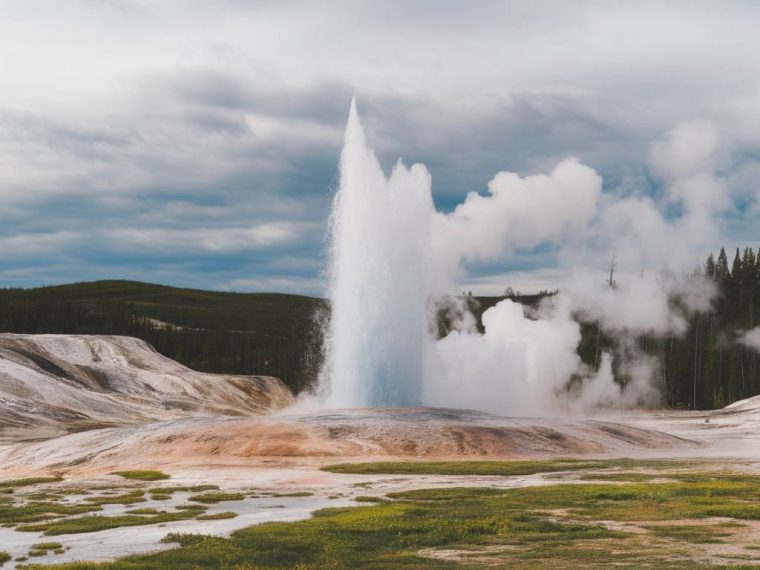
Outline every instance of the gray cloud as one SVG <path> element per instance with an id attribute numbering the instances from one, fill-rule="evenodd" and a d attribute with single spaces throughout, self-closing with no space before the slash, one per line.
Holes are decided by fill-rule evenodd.
<path id="1" fill-rule="evenodd" d="M 649 175 L 649 144 L 680 123 L 697 118 L 712 122 L 720 136 L 717 169 L 736 205 L 722 213 L 720 240 L 750 241 L 758 230 L 755 181 L 760 157 L 759 59 L 747 56 L 760 51 L 758 4 L 743 2 L 722 5 L 706 2 L 617 3 L 599 2 L 409 2 L 389 10 L 386 3 L 300 2 L 150 2 L 119 0 L 85 0 L 77 4 L 9 2 L 0 27 L 4 88 L 0 96 L 0 279 L 47 282 L 125 276 L 204 286 L 317 290 L 322 241 L 348 102 L 355 93 L 372 143 L 386 168 L 399 156 L 430 166 L 437 205 L 448 211 L 471 190 L 483 192 L 496 171 L 547 172 L 561 159 L 574 155 L 604 175 L 606 196 L 663 196 L 663 183 Z M 514 254 L 498 264 L 471 266 L 468 280 L 481 290 L 517 271 L 524 284 L 555 276 L 559 254 L 549 248 Z M 287 239 L 255 242 L 248 230 L 285 223 L 296 229 Z M 278 264 L 277 259 L 312 260 L 304 263 Z"/>

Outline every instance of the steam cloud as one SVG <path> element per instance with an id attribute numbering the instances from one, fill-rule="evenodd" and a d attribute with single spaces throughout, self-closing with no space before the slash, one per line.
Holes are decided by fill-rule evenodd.
<path id="1" fill-rule="evenodd" d="M 741 343 L 757 351 L 760 351 L 760 327 L 756 327 L 746 332 L 741 336 L 740 341 Z"/>
<path id="2" fill-rule="evenodd" d="M 327 358 L 322 377 L 330 406 L 418 405 L 477 409 L 502 414 L 554 413 L 598 406 L 627 406 L 656 403 L 659 395 L 651 384 L 657 362 L 637 350 L 635 340 L 641 334 L 684 334 L 690 312 L 709 310 L 714 292 L 711 285 L 697 275 L 687 276 L 681 262 L 703 252 L 718 232 L 714 221 L 728 201 L 724 185 L 716 173 L 717 132 L 706 122 L 693 122 L 680 125 L 651 146 L 651 171 L 664 183 L 665 194 L 657 200 L 645 195 L 619 198 L 602 193 L 602 177 L 575 159 L 562 160 L 548 175 L 521 176 L 501 171 L 488 184 L 488 195 L 472 193 L 448 215 L 434 210 L 428 172 L 423 165 L 404 166 L 400 161 L 387 180 L 367 143 L 353 103 L 341 160 L 341 186 L 335 201 L 332 224 L 331 298 L 333 314 L 327 336 Z M 478 333 L 462 299 L 446 295 L 456 289 L 465 265 L 490 260 L 520 248 L 530 248 L 546 243 L 557 244 L 568 263 L 561 292 L 547 299 L 534 311 L 507 299 L 483 313 L 484 333 Z M 576 354 L 581 335 L 578 317 L 599 323 L 600 330 L 616 338 L 615 355 L 627 380 L 624 391 L 614 377 L 611 353 L 601 354 L 598 370 L 589 370 Z M 455 328 L 436 341 L 430 331 L 432 313 L 445 304 Z M 599 271 L 599 252 L 608 258 L 614 249 L 619 268 L 615 288 L 604 282 Z M 663 209 L 677 210 L 677 215 L 664 216 Z M 566 389 L 571 378 L 576 380 L 570 393 Z"/>

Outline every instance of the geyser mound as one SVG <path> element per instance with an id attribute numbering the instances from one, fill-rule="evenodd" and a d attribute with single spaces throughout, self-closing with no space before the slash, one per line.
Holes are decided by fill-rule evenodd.
<path id="1" fill-rule="evenodd" d="M 104 473 L 137 467 L 155 469 L 199 469 L 303 464 L 305 458 L 314 459 L 306 465 L 333 462 L 340 459 L 377 458 L 417 459 L 426 458 L 471 458 L 475 457 L 508 458 L 589 455 L 609 455 L 693 453 L 698 443 L 648 427 L 639 427 L 613 422 L 578 419 L 502 418 L 473 411 L 409 408 L 361 409 L 248 417 L 198 417 L 119 428 L 93 430 L 44 441 L 11 445 L 0 449 L 0 473 L 13 474 L 58 471 L 69 473 Z"/>

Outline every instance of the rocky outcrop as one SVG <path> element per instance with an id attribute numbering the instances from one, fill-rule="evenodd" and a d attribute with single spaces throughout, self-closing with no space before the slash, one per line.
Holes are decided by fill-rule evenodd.
<path id="1" fill-rule="evenodd" d="M 263 414 L 290 404 L 294 397 L 281 381 L 272 377 L 211 374 L 194 371 L 156 352 L 150 345 L 136 338 L 116 336 L 0 334 L 0 442 L 42 439 L 97 428 L 139 424 L 191 416 L 247 416 Z"/>

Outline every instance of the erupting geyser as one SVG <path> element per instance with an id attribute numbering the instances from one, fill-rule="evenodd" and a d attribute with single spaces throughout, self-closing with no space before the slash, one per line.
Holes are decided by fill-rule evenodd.
<path id="1" fill-rule="evenodd" d="M 622 280 L 612 289 L 596 279 L 594 267 L 568 266 L 562 292 L 529 309 L 507 298 L 482 313 L 482 330 L 477 329 L 467 301 L 453 295 L 468 264 L 489 261 L 521 248 L 530 250 L 544 244 L 554 244 L 571 265 L 580 249 L 590 248 L 613 227 L 624 236 L 628 211 L 647 221 L 642 237 L 622 242 L 608 238 L 624 259 L 640 261 L 639 250 L 656 228 L 670 239 L 689 230 L 706 215 L 696 205 L 686 207 L 684 217 L 668 223 L 651 200 L 601 202 L 602 179 L 593 169 L 572 158 L 561 160 L 549 174 L 522 176 L 512 172 L 499 171 L 488 184 L 488 193 L 471 192 L 450 213 L 438 212 L 433 205 L 430 174 L 421 163 L 408 168 L 399 161 L 387 178 L 373 152 L 368 148 L 355 105 L 352 101 L 340 163 L 340 184 L 332 210 L 329 295 L 333 311 L 326 337 L 326 357 L 321 379 L 328 407 L 386 407 L 423 405 L 474 409 L 501 414 L 544 414 L 601 405 L 633 406 L 658 400 L 653 382 L 659 369 L 654 358 L 631 349 L 638 334 L 681 334 L 689 312 L 708 310 L 711 287 L 704 280 L 668 278 L 652 273 Z M 619 344 L 617 370 L 626 373 L 624 384 L 614 378 L 611 353 L 599 355 L 599 367 L 589 367 L 576 352 L 582 337 L 577 315 L 594 322 Z M 437 340 L 431 330 L 433 308 L 445 307 L 451 315 L 446 337 Z M 682 183 L 695 192 L 720 185 L 700 169 L 694 177 L 690 173 Z M 681 156 L 681 135 L 660 149 L 660 154 Z M 676 295 L 680 304 L 669 302 Z"/>
<path id="2" fill-rule="evenodd" d="M 340 186 L 334 201 L 331 225 L 330 297 L 332 312 L 327 338 L 328 345 L 325 374 L 329 377 L 329 405 L 336 407 L 400 406 L 419 405 L 423 372 L 424 343 L 427 336 L 426 294 L 430 253 L 430 223 L 434 212 L 429 174 L 423 165 L 415 164 L 409 169 L 399 161 L 393 169 L 390 178 L 386 178 L 375 155 L 367 146 L 354 101 L 352 101 L 340 163 Z"/>
<path id="3" fill-rule="evenodd" d="M 321 384 L 328 389 L 326 404 L 334 408 L 416 406 L 461 407 L 501 413 L 540 406 L 576 371 L 579 361 L 575 349 L 580 339 L 579 325 L 564 318 L 538 323 L 525 317 L 522 306 L 506 299 L 485 313 L 486 334 L 479 334 L 462 300 L 446 295 L 454 288 L 463 259 L 492 259 L 507 247 L 530 246 L 561 235 L 587 223 L 593 212 L 602 181 L 593 170 L 573 160 L 562 161 L 549 176 L 520 177 L 510 173 L 499 173 L 489 185 L 489 197 L 472 192 L 451 214 L 438 213 L 433 205 L 430 174 L 421 163 L 408 168 L 399 160 L 387 178 L 373 152 L 368 148 L 355 104 L 352 100 L 340 162 L 340 183 L 332 210 L 329 295 L 332 313 L 326 337 L 327 349 Z M 431 306 L 442 302 L 464 313 L 446 338 L 437 341 L 431 333 Z"/>

